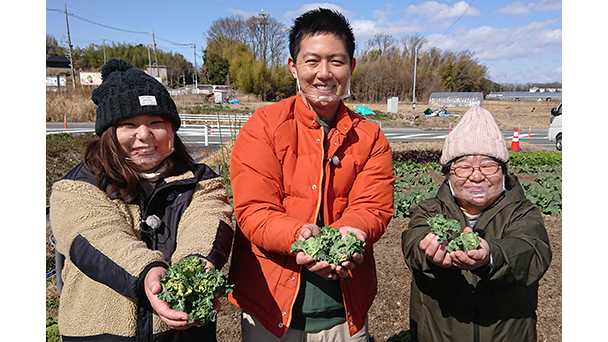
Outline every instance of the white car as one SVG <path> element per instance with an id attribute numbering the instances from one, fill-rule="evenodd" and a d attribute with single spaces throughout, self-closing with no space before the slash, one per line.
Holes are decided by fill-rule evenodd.
<path id="1" fill-rule="evenodd" d="M 562 103 L 560 103 L 558 107 L 551 110 L 550 126 L 548 130 L 548 137 L 549 141 L 555 142 L 557 150 L 562 150 Z"/>

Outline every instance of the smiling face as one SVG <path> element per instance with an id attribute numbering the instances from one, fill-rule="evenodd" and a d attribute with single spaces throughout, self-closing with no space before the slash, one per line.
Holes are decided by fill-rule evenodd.
<path id="1" fill-rule="evenodd" d="M 482 155 L 467 155 L 455 160 L 451 165 L 448 179 L 457 202 L 465 213 L 472 216 L 476 216 L 482 211 L 493 203 L 503 191 L 504 177 L 503 171 L 499 164 L 490 157 Z"/>
<path id="2" fill-rule="evenodd" d="M 302 98 L 307 105 L 323 119 L 333 119 L 340 103 L 336 99 L 347 93 L 350 81 L 350 77 L 355 66 L 355 60 L 351 61 L 345 43 L 333 34 L 321 34 L 306 35 L 301 41 L 298 54 L 295 60 L 291 57 L 287 60 L 293 76 L 297 79 L 301 92 L 305 94 Z"/>
<path id="3" fill-rule="evenodd" d="M 125 154 L 128 160 L 135 164 L 143 171 L 150 172 L 155 171 L 165 158 L 173 152 L 173 142 L 175 133 L 170 122 L 160 116 L 150 115 L 139 115 L 119 121 L 116 126 L 116 136 L 121 148 Z"/>

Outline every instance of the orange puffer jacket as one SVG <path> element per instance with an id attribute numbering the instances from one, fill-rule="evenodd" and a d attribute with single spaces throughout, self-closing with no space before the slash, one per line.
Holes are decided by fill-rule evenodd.
<path id="1" fill-rule="evenodd" d="M 378 126 L 356 114 L 341 103 L 336 118 L 334 128 L 329 132 L 327 142 L 328 150 L 324 152 L 324 131 L 316 120 L 316 114 L 308 109 L 298 95 L 260 109 L 243 125 L 232 151 L 230 172 L 236 218 L 238 226 L 228 280 L 235 285 L 230 301 L 262 322 L 266 329 L 278 337 L 282 336 L 290 324 L 292 307 L 299 289 L 301 266 L 296 263 L 295 254 L 290 253 L 291 244 L 298 239 L 301 226 L 308 223 L 316 223 L 318 214 L 323 213 L 323 222 L 336 228 L 347 226 L 359 228 L 367 234 L 363 263 L 356 266 L 349 278 L 340 281 L 351 336 L 363 327 L 377 291 L 377 280 L 372 246 L 382 236 L 393 214 L 394 202 L 394 175 L 390 145 Z"/>

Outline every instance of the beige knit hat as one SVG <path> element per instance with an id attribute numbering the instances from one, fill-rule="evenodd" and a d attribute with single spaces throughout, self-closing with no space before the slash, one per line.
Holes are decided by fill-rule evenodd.
<path id="1" fill-rule="evenodd" d="M 445 141 L 440 159 L 440 165 L 445 166 L 451 161 L 458 157 L 473 154 L 487 155 L 505 163 L 509 162 L 509 153 L 504 139 L 497 124 L 489 111 L 477 106 L 469 109 L 463 116 L 456 126 L 448 135 Z"/>

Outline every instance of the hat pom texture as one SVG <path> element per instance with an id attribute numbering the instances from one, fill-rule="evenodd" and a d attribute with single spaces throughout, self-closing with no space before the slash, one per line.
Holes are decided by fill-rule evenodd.
<path id="1" fill-rule="evenodd" d="M 480 107 L 472 107 L 465 113 L 460 121 L 454 129 L 448 135 L 445 141 L 440 159 L 440 163 L 443 167 L 456 158 L 468 155 L 484 155 L 495 158 L 501 162 L 508 163 L 509 159 L 509 153 L 504 139 L 498 125 L 489 111 Z"/>
<path id="2" fill-rule="evenodd" d="M 120 71 L 124 72 L 133 67 L 133 65 L 125 60 L 112 58 L 114 59 L 110 59 L 107 63 L 102 66 L 101 70 L 101 74 L 102 80 L 105 80 L 112 72 L 116 71 Z"/>
<path id="3" fill-rule="evenodd" d="M 97 105 L 95 133 L 100 136 L 110 127 L 122 120 L 139 115 L 157 115 L 168 119 L 172 124 L 175 131 L 179 128 L 181 121 L 175 103 L 164 86 L 153 77 L 124 60 L 112 58 L 101 68 L 102 84 L 92 92 L 92 100 Z"/>

